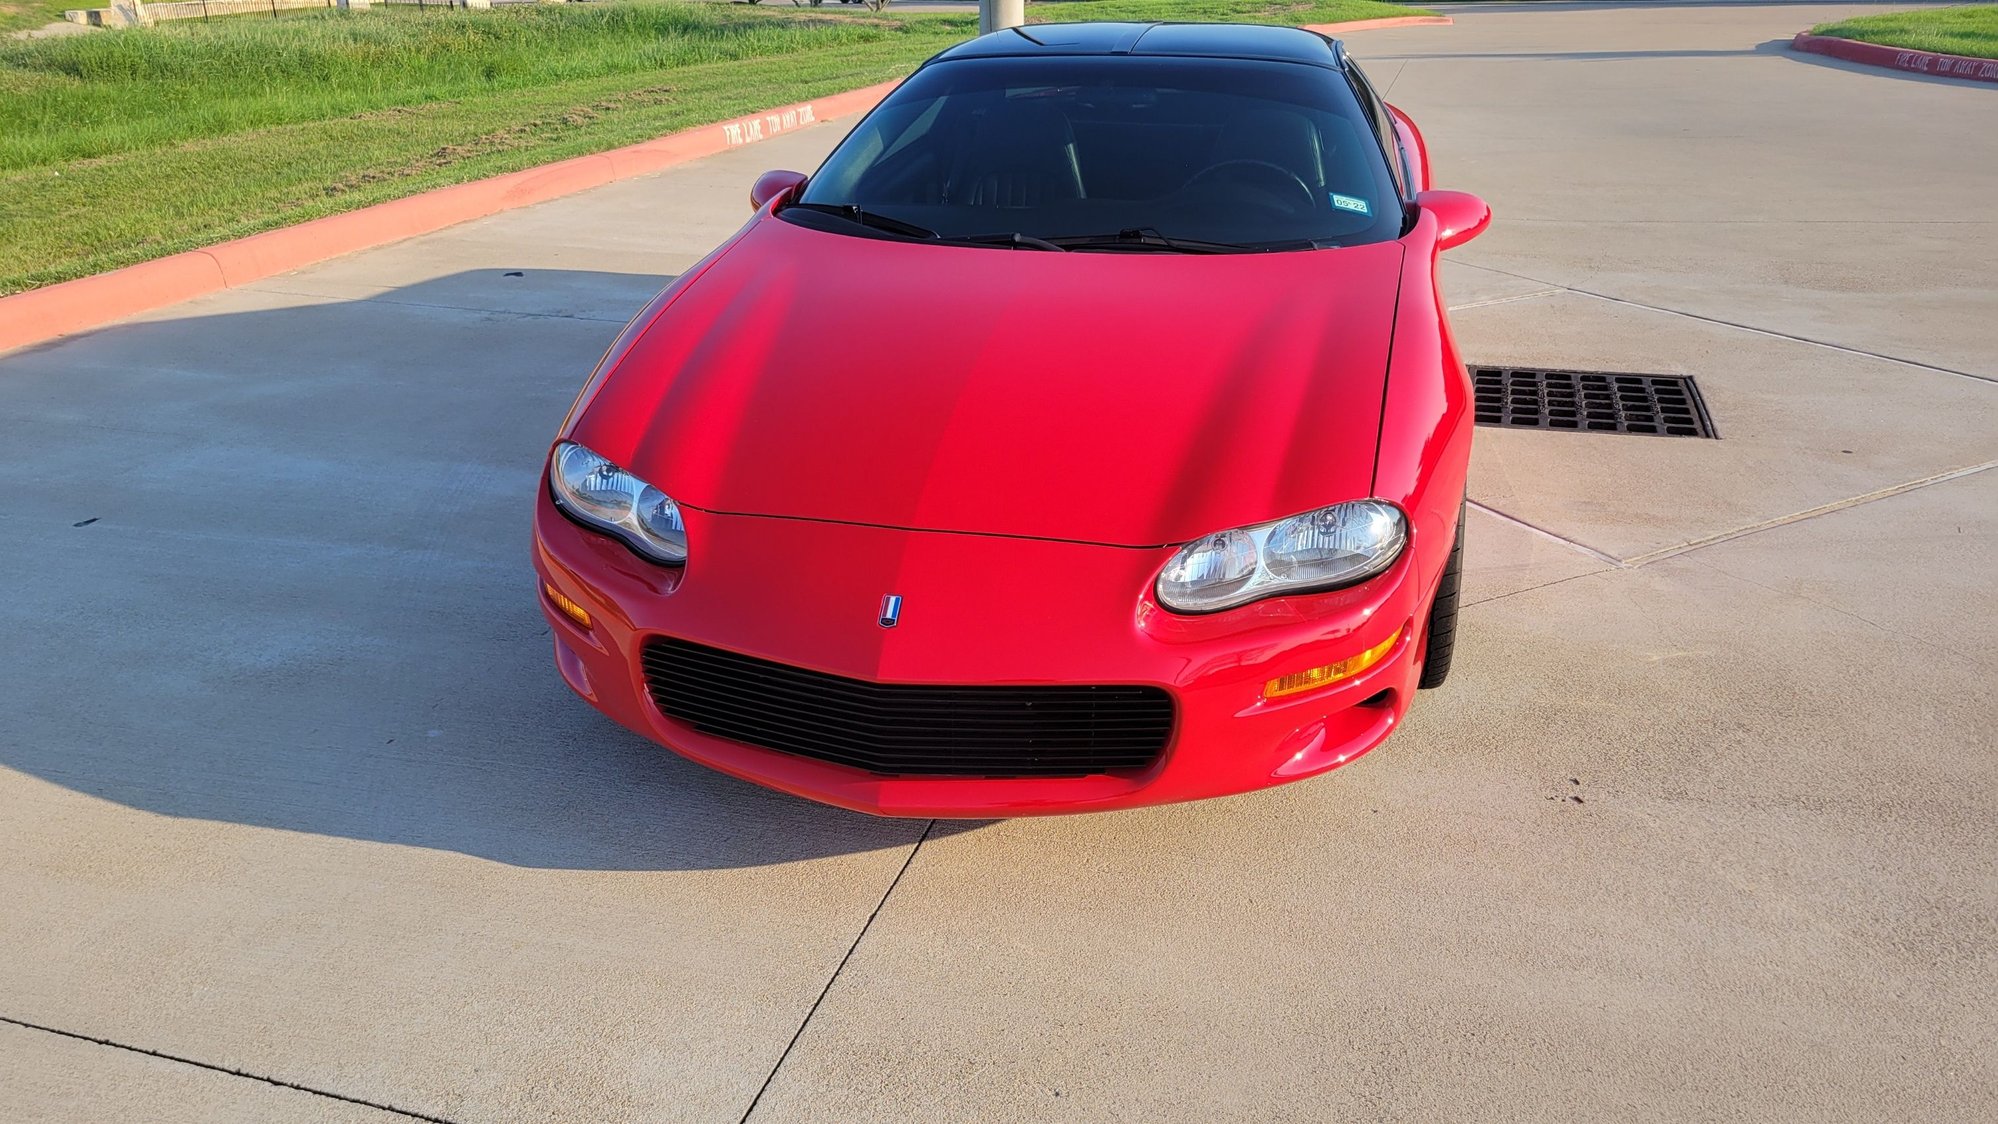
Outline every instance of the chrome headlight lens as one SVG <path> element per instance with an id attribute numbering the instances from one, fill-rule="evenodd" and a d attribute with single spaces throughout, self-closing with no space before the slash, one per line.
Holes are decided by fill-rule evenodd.
<path id="1" fill-rule="evenodd" d="M 1400 555 L 1407 541 L 1407 520 L 1392 503 L 1372 499 L 1333 505 L 1271 523 L 1216 533 L 1187 544 L 1168 562 L 1157 583 L 1157 599 L 1170 610 L 1189 613 L 1212 612 L 1279 595 L 1331 589 L 1355 584 L 1386 571 Z"/>
<path id="2" fill-rule="evenodd" d="M 615 536 L 647 560 L 669 565 L 683 565 L 688 557 L 687 535 L 678 505 L 664 493 L 580 444 L 565 442 L 558 445 L 551 459 L 549 474 L 552 494 L 558 507 L 577 522 Z"/>

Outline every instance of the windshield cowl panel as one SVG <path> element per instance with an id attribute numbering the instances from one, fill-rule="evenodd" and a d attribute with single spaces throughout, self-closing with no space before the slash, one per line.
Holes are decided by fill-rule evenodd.
<path id="1" fill-rule="evenodd" d="M 964 244 L 1103 252 L 1270 252 L 1392 241 L 1401 234 L 1402 208 L 1382 153 L 1350 88 L 1335 69 L 1290 63 L 1189 58 L 1084 56 L 1055 59 L 979 58 L 938 63 L 921 70 L 864 120 L 815 174 L 785 218 L 834 233 L 882 237 Z"/>

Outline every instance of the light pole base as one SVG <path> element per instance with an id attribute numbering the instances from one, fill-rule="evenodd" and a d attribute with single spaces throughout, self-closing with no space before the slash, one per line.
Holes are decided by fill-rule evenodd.
<path id="1" fill-rule="evenodd" d="M 979 31 L 983 34 L 1024 24 L 1024 0 L 980 0 L 980 12 Z"/>

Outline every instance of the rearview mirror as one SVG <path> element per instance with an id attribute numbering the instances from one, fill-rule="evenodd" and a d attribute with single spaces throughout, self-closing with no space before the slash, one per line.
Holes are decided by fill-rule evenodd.
<path id="1" fill-rule="evenodd" d="M 1488 227 L 1492 212 L 1484 199 L 1469 193 L 1445 190 L 1428 190 L 1414 196 L 1417 206 L 1435 216 L 1439 225 L 1438 248 L 1446 250 L 1470 241 Z"/>
<path id="2" fill-rule="evenodd" d="M 785 195 L 801 186 L 807 178 L 803 173 L 784 170 L 772 170 L 764 173 L 755 180 L 749 192 L 749 200 L 753 210 L 760 210 L 772 200 Z"/>

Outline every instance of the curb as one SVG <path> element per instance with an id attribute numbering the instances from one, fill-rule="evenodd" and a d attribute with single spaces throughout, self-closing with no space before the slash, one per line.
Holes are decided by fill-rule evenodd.
<path id="1" fill-rule="evenodd" d="M 1814 53 L 1867 65 L 1934 76 L 1998 83 L 1998 60 L 1898 48 L 1853 40 L 1800 32 L 1792 40 L 1791 49 L 1806 53 Z"/>
<path id="2" fill-rule="evenodd" d="M 455 224 L 662 170 L 810 125 L 871 109 L 900 83 L 895 80 L 678 132 L 628 146 L 450 186 L 0 298 L 0 354 L 351 253 L 439 230 Z M 1306 30 L 1327 34 L 1395 27 L 1450 25 L 1450 17 L 1411 16 L 1306 26 Z"/>
<path id="3" fill-rule="evenodd" d="M 337 256 L 432 232 L 462 222 L 640 176 L 871 108 L 900 83 L 892 81 L 681 131 L 637 144 L 446 187 L 0 298 L 0 352 L 38 343 L 196 297 L 290 271 Z"/>
<path id="4" fill-rule="evenodd" d="M 1415 26 L 1446 26 L 1455 23 L 1450 16 L 1406 16 L 1310 25 L 1302 25 L 1304 30 L 1330 36 L 1345 32 Z"/>

